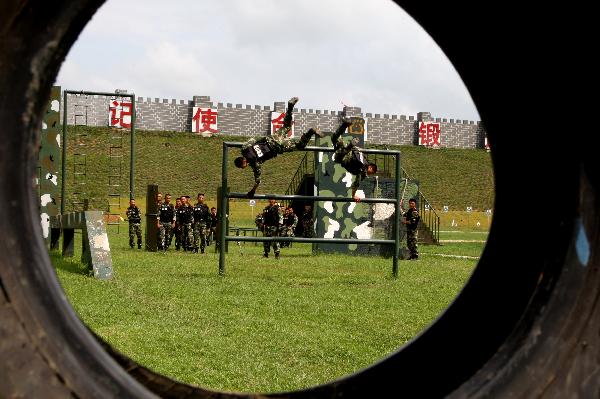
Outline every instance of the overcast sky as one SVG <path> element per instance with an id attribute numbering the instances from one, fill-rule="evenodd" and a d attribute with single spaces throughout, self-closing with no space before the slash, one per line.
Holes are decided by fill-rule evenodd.
<path id="1" fill-rule="evenodd" d="M 213 102 L 272 106 L 274 101 L 285 101 L 292 96 L 299 96 L 298 109 L 342 110 L 342 104 L 361 107 L 364 113 L 414 115 L 421 111 L 430 111 L 434 117 L 476 120 L 480 117 L 464 84 L 443 52 L 415 21 L 390 0 L 177 0 L 169 2 L 162 0 L 108 0 L 87 25 L 62 65 L 56 84 L 71 90 L 113 91 L 119 87 L 142 97 L 191 100 L 193 95 L 209 95 Z"/>

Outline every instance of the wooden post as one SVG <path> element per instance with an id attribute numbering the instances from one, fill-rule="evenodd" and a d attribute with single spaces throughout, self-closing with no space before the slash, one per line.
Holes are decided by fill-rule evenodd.
<path id="1" fill-rule="evenodd" d="M 158 207 L 157 199 L 158 189 L 158 185 L 151 184 L 147 186 L 146 207 L 146 213 L 145 246 L 147 251 L 156 252 L 158 249 L 158 229 L 157 225 Z"/>

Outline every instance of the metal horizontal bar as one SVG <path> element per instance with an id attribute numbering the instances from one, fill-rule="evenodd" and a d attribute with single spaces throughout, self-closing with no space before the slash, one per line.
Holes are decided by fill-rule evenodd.
<path id="1" fill-rule="evenodd" d="M 354 198 L 340 197 L 316 196 L 292 195 L 264 194 L 255 194 L 252 199 L 265 199 L 288 200 L 299 200 L 320 201 L 343 202 L 354 202 Z M 398 200 L 394 198 L 365 198 L 360 201 L 362 203 L 396 203 Z M 227 198 L 237 198 L 246 199 L 248 198 L 246 193 L 228 193 Z"/>
<path id="2" fill-rule="evenodd" d="M 360 148 L 360 152 L 368 154 L 383 154 L 396 155 L 400 155 L 400 150 L 382 150 L 376 149 Z M 331 147 L 324 147 L 308 146 L 303 149 L 297 151 L 303 151 L 324 152 L 333 152 L 336 150 Z M 228 147 L 240 147 L 245 143 L 241 142 L 223 142 Z"/>
<path id="3" fill-rule="evenodd" d="M 316 243 L 350 244 L 372 244 L 395 245 L 395 240 L 373 239 L 360 239 L 352 238 L 348 239 L 340 238 L 314 238 L 292 237 L 263 237 L 241 236 L 225 236 L 225 241 L 238 241 L 261 242 L 273 242 L 271 241 L 287 242 Z"/>

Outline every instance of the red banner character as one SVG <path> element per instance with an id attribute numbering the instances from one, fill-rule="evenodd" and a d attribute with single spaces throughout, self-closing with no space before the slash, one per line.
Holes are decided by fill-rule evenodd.
<path id="1" fill-rule="evenodd" d="M 109 114 L 110 126 L 120 128 L 131 128 L 132 108 L 132 103 L 124 101 L 113 100 L 110 104 L 109 109 Z"/>
<path id="2" fill-rule="evenodd" d="M 192 118 L 192 132 L 200 134 L 204 136 L 208 136 L 213 134 L 218 133 L 218 112 L 210 108 L 206 108 L 194 107 L 194 115 Z"/>
<path id="3" fill-rule="evenodd" d="M 283 127 L 284 120 L 286 113 L 278 113 L 272 112 L 271 117 L 272 117 L 271 122 L 271 134 L 272 134 L 279 129 Z M 287 137 L 294 137 L 294 122 L 292 119 L 292 127 L 288 133 Z"/>
<path id="4" fill-rule="evenodd" d="M 440 138 L 441 140 L 441 132 L 439 123 L 429 123 L 421 122 L 419 128 L 419 145 L 431 147 L 436 147 L 441 145 Z"/>

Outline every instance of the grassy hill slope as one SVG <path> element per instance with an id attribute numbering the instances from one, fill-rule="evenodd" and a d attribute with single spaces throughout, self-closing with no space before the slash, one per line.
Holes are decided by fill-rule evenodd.
<path id="1" fill-rule="evenodd" d="M 137 197 L 145 197 L 147 184 L 158 184 L 161 192 L 177 196 L 187 194 L 194 198 L 198 192 L 205 192 L 210 200 L 216 198 L 216 189 L 221 183 L 222 141 L 245 141 L 246 137 L 226 136 L 206 138 L 178 132 L 148 131 L 137 131 L 135 139 L 135 193 Z M 420 181 L 421 190 L 436 209 L 448 204 L 453 209 L 464 209 L 467 205 L 476 209 L 492 208 L 494 195 L 492 166 L 489 154 L 481 150 L 441 149 L 435 150 L 413 146 L 389 147 L 401 149 L 403 167 L 412 178 Z M 109 142 L 120 141 L 113 138 L 121 134 L 107 127 L 77 127 L 77 134 L 85 133 L 81 141 L 85 145 L 79 145 L 74 127 L 69 126 L 67 152 L 67 198 L 73 198 L 77 187 L 72 154 L 76 151 L 86 152 L 87 172 L 85 190 L 90 201 L 90 208 L 107 210 L 109 160 Z M 304 152 L 293 152 L 269 161 L 263 173 L 263 180 L 259 192 L 284 193 L 303 156 Z M 229 182 L 232 191 L 246 192 L 254 183 L 251 169 L 241 170 L 234 168 L 233 159 L 239 155 L 239 149 L 230 149 L 229 158 L 230 171 Z M 122 207 L 128 198 L 129 172 L 129 131 L 123 131 L 122 146 L 121 183 Z M 67 212 L 72 208 L 66 205 Z"/>

